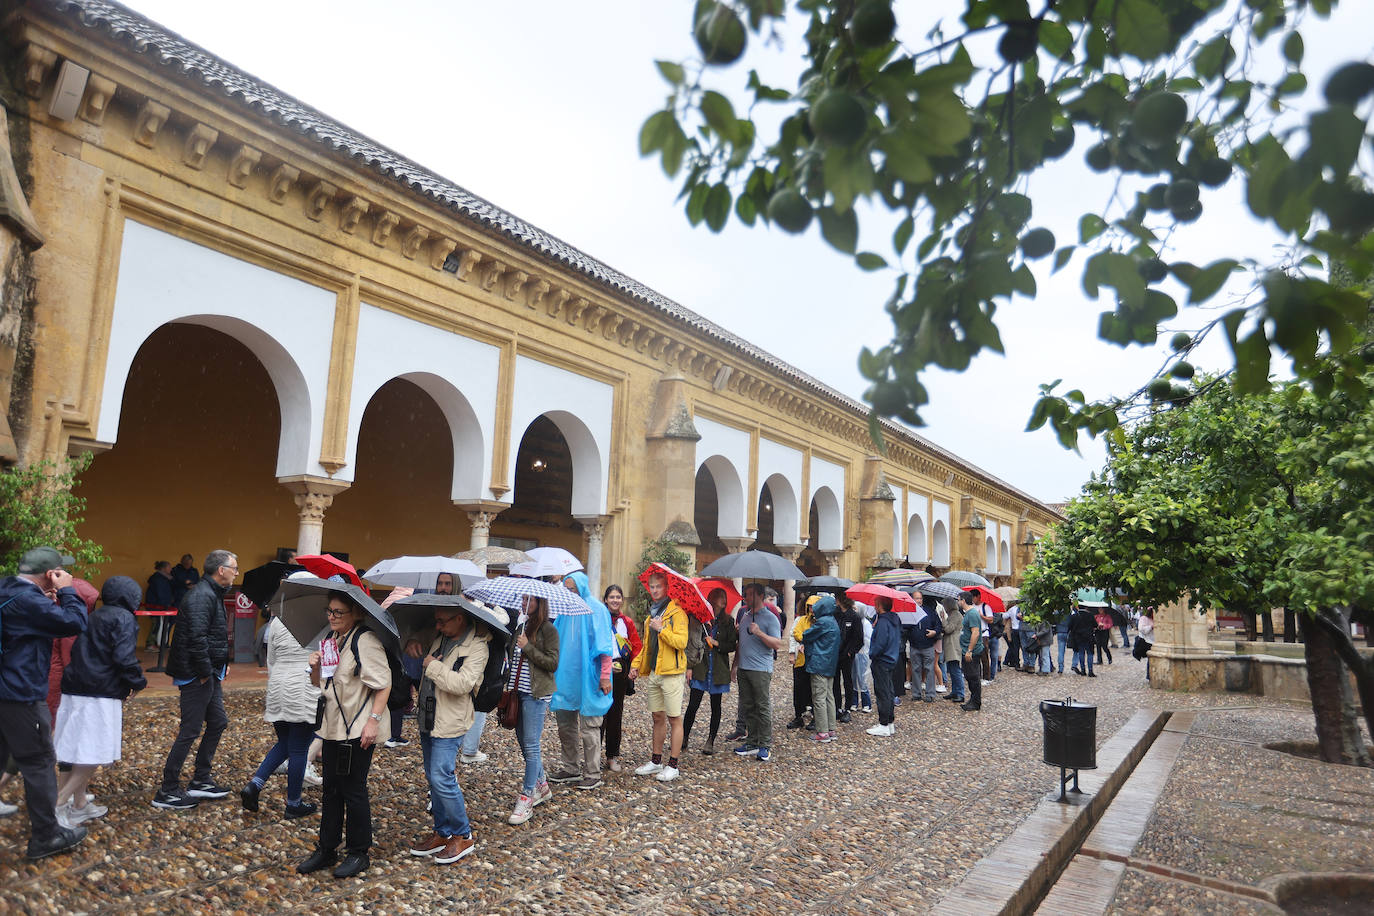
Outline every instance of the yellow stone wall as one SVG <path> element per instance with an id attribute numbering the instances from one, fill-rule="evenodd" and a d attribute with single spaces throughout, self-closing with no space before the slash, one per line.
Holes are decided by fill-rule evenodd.
<path id="1" fill-rule="evenodd" d="M 675 518 L 692 519 L 694 467 L 690 450 L 648 438 L 655 427 L 660 381 L 672 376 L 688 409 L 845 466 L 843 575 L 858 577 L 884 549 L 895 554 L 890 519 L 860 525 L 877 487 L 916 487 L 952 504 L 951 564 L 964 569 L 982 565 L 981 531 L 960 527 L 960 500 L 1004 521 L 1023 520 L 1017 535 L 1039 536 L 1054 517 L 1046 508 L 962 463 L 892 431 L 887 458 L 874 462 L 863 412 L 497 233 L 474 226 L 397 183 L 205 88 L 39 6 L 21 11 L 11 37 L 30 98 L 26 121 L 34 154 L 29 201 L 49 240 L 33 257 L 38 279 L 34 375 L 24 459 L 88 449 L 102 452 L 84 482 L 92 511 L 83 533 L 107 544 L 113 558 L 106 570 L 145 577 L 152 561 L 227 544 L 252 545 L 250 562 L 294 541 L 296 505 L 273 476 L 277 421 L 270 393 L 244 391 L 227 446 L 203 448 L 170 471 L 154 419 L 139 419 L 111 446 L 94 438 L 124 220 L 134 220 L 331 291 L 337 299 L 331 364 L 320 463 L 338 469 L 345 453 L 351 376 L 360 301 L 502 348 L 502 369 L 492 450 L 492 499 L 501 495 L 510 465 L 509 414 L 515 356 L 528 356 L 597 378 L 615 389 L 602 582 L 626 579 L 643 543 Z M 401 466 L 392 454 L 385 467 L 404 470 L 432 509 L 420 517 L 395 512 L 396 490 L 367 471 L 377 445 L 399 430 L 363 430 L 353 487 L 338 494 L 324 516 L 324 541 L 370 562 L 402 542 L 407 552 L 451 552 L 467 545 L 467 516 L 448 501 L 448 471 L 440 451 L 417 439 Z M 73 59 L 94 73 L 79 117 L 64 123 L 45 114 L 58 59 Z M 124 405 L 175 396 L 191 415 L 207 393 L 184 368 L 127 390 Z M 206 342 L 185 328 L 179 362 L 193 366 Z M 741 468 L 751 526 L 760 482 L 752 468 Z M 540 529 L 502 531 L 499 517 L 492 533 L 550 540 Z M 581 540 L 561 531 L 554 541 L 581 554 Z M 811 495 L 802 479 L 799 509 L 804 526 Z M 462 260 L 458 275 L 441 269 L 450 253 Z M 1015 580 L 1029 556 L 1018 539 Z"/>

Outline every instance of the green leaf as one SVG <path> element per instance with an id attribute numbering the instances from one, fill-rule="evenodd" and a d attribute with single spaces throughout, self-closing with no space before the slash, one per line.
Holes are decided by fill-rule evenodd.
<path id="1" fill-rule="evenodd" d="M 854 254 L 858 236 L 858 219 L 852 208 L 839 212 L 829 206 L 820 208 L 817 212 L 821 227 L 822 236 L 831 246 L 844 253 Z"/>
<path id="2" fill-rule="evenodd" d="M 679 86 L 684 82 L 685 74 L 681 65 L 670 61 L 662 60 L 658 60 L 654 63 L 663 77 L 670 85 Z"/>
<path id="3" fill-rule="evenodd" d="M 1239 264 L 1233 259 L 1220 259 L 1199 270 L 1189 283 L 1190 292 L 1189 303 L 1194 304 L 1205 302 L 1218 292 Z"/>
<path id="4" fill-rule="evenodd" d="M 898 256 L 903 255 L 913 235 L 915 226 L 913 217 L 907 216 L 898 226 L 894 232 L 893 239 L 893 247 Z"/>
<path id="5" fill-rule="evenodd" d="M 1038 31 L 1040 43 L 1052 56 L 1058 59 L 1065 59 L 1073 45 L 1073 38 L 1069 29 L 1062 22 L 1046 19 L 1041 21 Z"/>
<path id="6" fill-rule="evenodd" d="M 706 200 L 710 189 L 706 183 L 697 183 L 692 187 L 685 208 L 687 217 L 692 227 L 700 224 L 704 218 Z"/>
<path id="7" fill-rule="evenodd" d="M 1100 235 L 1109 228 L 1107 222 L 1097 215 L 1090 213 L 1084 215 L 1079 222 L 1079 236 L 1080 244 L 1086 244 Z"/>
<path id="8" fill-rule="evenodd" d="M 745 224 L 749 226 L 754 226 L 757 218 L 757 205 L 752 196 L 746 193 L 741 195 L 736 199 L 735 206 L 735 211 L 738 218 Z"/>
<path id="9" fill-rule="evenodd" d="M 1347 106 L 1334 106 L 1312 115 L 1309 124 L 1311 144 L 1304 158 L 1311 156 L 1321 163 L 1333 169 L 1339 178 L 1348 175 L 1356 160 L 1364 137 L 1366 124 Z"/>
<path id="10" fill-rule="evenodd" d="M 1070 260 L 1075 250 L 1075 246 L 1065 246 L 1056 252 L 1053 264 L 1052 273 L 1059 272 Z"/>
<path id="11" fill-rule="evenodd" d="M 709 90 L 703 94 L 700 105 L 704 120 L 723 138 L 732 143 L 738 134 L 737 121 L 733 106 L 725 96 L 717 92 Z"/>
<path id="12" fill-rule="evenodd" d="M 1304 55 L 1304 42 L 1300 32 L 1294 31 L 1287 36 L 1282 45 L 1282 53 L 1286 60 L 1296 65 L 1300 64 Z"/>
<path id="13" fill-rule="evenodd" d="M 861 252 L 855 258 L 857 266 L 861 269 L 869 272 L 885 268 L 889 265 L 884 258 L 877 254 L 872 252 Z"/>
<path id="14" fill-rule="evenodd" d="M 1154 0 L 1118 0 L 1115 12 L 1114 32 L 1118 47 L 1122 52 L 1136 57 L 1143 61 L 1150 61 L 1172 50 L 1172 39 L 1167 18 Z"/>
<path id="15" fill-rule="evenodd" d="M 644 123 L 639 134 L 639 146 L 641 155 L 646 156 L 661 148 L 675 120 L 672 111 L 663 110 L 652 114 Z"/>
<path id="16" fill-rule="evenodd" d="M 720 232 L 728 220 L 732 202 L 732 195 L 730 189 L 723 182 L 712 186 L 706 196 L 703 213 L 708 228 L 713 232 Z"/>
<path id="17" fill-rule="evenodd" d="M 1274 91 L 1277 95 L 1284 96 L 1301 94 L 1306 90 L 1308 83 L 1306 76 L 1299 72 L 1290 72 L 1279 82 Z"/>
<path id="18" fill-rule="evenodd" d="M 1216 79 L 1235 58 L 1235 52 L 1231 45 L 1226 33 L 1222 33 L 1204 44 L 1193 57 L 1194 71 L 1204 80 Z"/>
<path id="19" fill-rule="evenodd" d="M 668 127 L 662 143 L 662 166 L 666 174 L 670 177 L 674 176 L 680 171 L 683 159 L 689 144 L 689 140 L 675 117 L 670 114 Z"/>

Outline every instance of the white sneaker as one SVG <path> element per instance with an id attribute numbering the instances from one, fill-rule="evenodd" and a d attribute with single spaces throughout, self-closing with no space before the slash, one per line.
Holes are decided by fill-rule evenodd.
<path id="1" fill-rule="evenodd" d="M 303 779 L 305 783 L 314 786 L 322 786 L 322 779 L 318 772 L 313 764 L 308 764 L 304 771 Z"/>
<path id="2" fill-rule="evenodd" d="M 634 770 L 634 775 L 642 776 L 655 775 L 664 770 L 664 766 L 660 763 L 647 762 Z"/>
<path id="3" fill-rule="evenodd" d="M 72 817 L 72 810 L 70 802 L 59 804 L 55 807 L 55 815 L 58 822 L 64 828 L 70 829 L 76 826 L 78 822 L 74 821 Z"/>
<path id="4" fill-rule="evenodd" d="M 943 694 L 948 692 L 946 686 L 942 685 L 936 685 L 936 692 L 938 693 Z"/>
<path id="5" fill-rule="evenodd" d="M 472 755 L 461 754 L 460 759 L 463 764 L 480 764 L 486 762 L 490 756 L 483 752 L 479 751 Z"/>
<path id="6" fill-rule="evenodd" d="M 993 682 L 989 680 L 981 680 L 981 686 L 986 687 L 990 686 Z"/>
<path id="7" fill-rule="evenodd" d="M 73 808 L 69 803 L 66 807 L 66 813 L 69 824 L 75 826 L 103 816 L 108 813 L 108 807 L 92 803 L 88 803 L 82 808 Z"/>
<path id="8" fill-rule="evenodd" d="M 883 737 L 889 735 L 888 726 L 878 724 L 866 729 L 866 733 L 873 736 Z"/>
<path id="9" fill-rule="evenodd" d="M 553 794 L 549 785 L 546 781 L 537 785 L 533 799 L 533 805 L 537 806 L 553 798 Z"/>
<path id="10" fill-rule="evenodd" d="M 533 813 L 533 803 L 530 797 L 522 794 L 519 797 L 513 812 L 508 818 L 508 824 L 515 825 L 523 824 L 531 818 Z"/>
<path id="11" fill-rule="evenodd" d="M 680 772 L 677 768 L 670 766 L 663 766 L 657 774 L 656 779 L 661 782 L 669 782 L 678 778 Z"/>
<path id="12" fill-rule="evenodd" d="M 0 818 L 13 816 L 18 810 L 18 806 L 16 805 L 0 801 Z"/>
<path id="13" fill-rule="evenodd" d="M 895 735 L 895 722 L 889 723 L 886 727 L 885 735 L 890 737 Z"/>

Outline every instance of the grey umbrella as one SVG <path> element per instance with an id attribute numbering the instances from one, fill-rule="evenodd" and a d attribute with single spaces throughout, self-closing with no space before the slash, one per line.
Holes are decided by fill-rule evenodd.
<path id="1" fill-rule="evenodd" d="M 495 637 L 503 642 L 509 637 L 509 616 L 503 608 L 489 606 L 461 595 L 418 594 L 409 596 L 392 603 L 389 609 L 400 627 L 409 635 L 433 625 L 433 613 L 435 609 L 450 608 L 461 610 L 470 617 L 484 624 Z"/>
<path id="2" fill-rule="evenodd" d="M 272 602 L 272 610 L 303 647 L 328 623 L 327 610 L 330 593 L 336 592 L 346 593 L 364 611 L 368 628 L 378 637 L 387 651 L 395 655 L 400 653 L 399 630 L 391 614 L 374 601 L 364 590 L 350 583 L 331 582 L 314 576 L 283 580 Z"/>
<path id="3" fill-rule="evenodd" d="M 940 581 L 952 583 L 962 587 L 978 585 L 991 589 L 991 582 L 982 576 L 973 572 L 954 570 L 940 576 Z"/>
<path id="4" fill-rule="evenodd" d="M 954 599 L 960 597 L 962 591 L 960 587 L 948 582 L 932 580 L 915 585 L 913 589 L 923 595 L 938 598 L 949 598 Z"/>
<path id="5" fill-rule="evenodd" d="M 820 592 L 843 593 L 855 583 L 847 579 L 829 576 L 816 576 L 797 582 L 793 589 L 798 592 Z"/>
<path id="6" fill-rule="evenodd" d="M 774 580 L 801 580 L 806 578 L 805 574 L 795 565 L 779 555 L 757 550 L 751 550 L 740 553 L 726 555 L 718 558 L 697 574 L 704 577 L 719 576 L 730 578 L 740 578 Z"/>

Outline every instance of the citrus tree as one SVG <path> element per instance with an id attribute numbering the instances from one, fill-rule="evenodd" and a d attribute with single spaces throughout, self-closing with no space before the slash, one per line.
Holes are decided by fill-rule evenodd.
<path id="1" fill-rule="evenodd" d="M 0 575 L 12 574 L 24 552 L 37 546 L 53 546 L 76 559 L 77 572 L 97 566 L 109 560 L 101 546 L 76 534 L 85 512 L 85 500 L 74 492 L 80 473 L 89 466 L 91 455 L 85 455 L 62 462 L 40 461 L 24 467 L 14 466 L 0 470 Z"/>
<path id="2" fill-rule="evenodd" d="M 1096 318 L 1100 340 L 1121 347 L 1156 344 L 1160 327 L 1183 308 L 1209 303 L 1224 287 L 1248 289 L 1246 298 L 1172 341 L 1174 353 L 1155 378 L 1131 394 L 1096 396 L 1045 384 L 1027 425 L 1051 428 L 1067 448 L 1082 434 L 1114 436 L 1130 408 L 1188 397 L 1189 354 L 1209 332 L 1225 334 L 1234 357 L 1234 385 L 1244 393 L 1266 390 L 1274 351 L 1321 397 L 1337 389 L 1358 398 L 1367 355 L 1352 336 L 1367 308 L 1363 296 L 1325 280 L 1323 262 L 1340 258 L 1359 280 L 1369 276 L 1374 258 L 1374 198 L 1362 181 L 1358 158 L 1370 150 L 1368 119 L 1374 94 L 1374 64 L 1351 60 L 1329 77 L 1316 110 L 1296 112 L 1288 107 L 1307 87 L 1303 25 L 1313 17 L 1329 16 L 1337 0 L 1002 0 L 963 0 L 953 29 L 933 17 L 929 3 L 855 0 L 698 0 L 683 12 L 701 56 L 656 64 L 670 87 L 666 105 L 643 122 L 639 148 L 680 181 L 688 220 L 718 232 L 731 220 L 801 234 L 813 226 L 862 270 L 892 270 L 895 285 L 886 306 L 894 327 L 889 345 L 859 354 L 877 441 L 880 415 L 919 425 L 928 394 L 920 376 L 932 368 L 961 371 L 982 351 L 1003 352 L 997 306 L 1038 292 L 1030 262 L 1051 257 L 1053 270 L 1078 269 L 1086 295 L 1107 305 Z M 1177 226 L 1206 220 L 1220 186 L 1239 182 L 1248 209 L 1290 244 L 1273 258 L 1244 249 L 1202 264 L 1170 246 Z M 1031 196 L 1038 171 L 1067 156 L 1118 179 L 1116 193 L 1098 210 L 1081 214 L 1075 239 L 1059 239 L 1038 223 Z M 760 45 L 784 42 L 804 28 L 794 80 L 770 86 L 742 61 Z M 862 227 L 895 225 L 889 242 L 875 247 Z"/>

